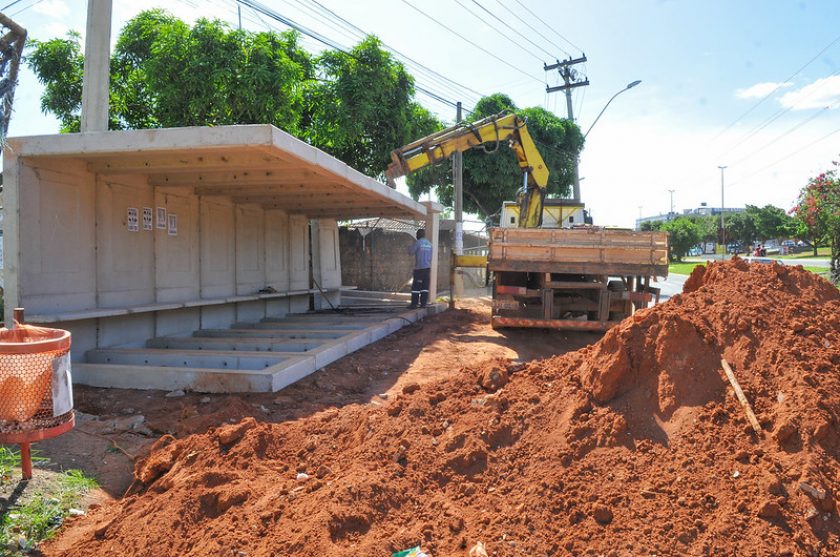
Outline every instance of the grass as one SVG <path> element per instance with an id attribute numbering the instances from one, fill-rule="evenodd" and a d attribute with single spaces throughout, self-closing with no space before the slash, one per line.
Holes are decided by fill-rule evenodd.
<path id="1" fill-rule="evenodd" d="M 59 473 L 40 472 L 28 483 L 18 483 L 13 480 L 13 475 L 19 474 L 20 456 L 19 451 L 5 447 L 0 447 L 0 490 L 5 498 L 0 507 L 0 555 L 17 556 L 26 555 L 42 541 L 52 536 L 74 507 L 80 503 L 85 493 L 98 486 L 97 482 L 80 470 L 72 469 Z M 33 455 L 33 463 L 42 464 L 46 463 L 47 459 Z"/>
<path id="2" fill-rule="evenodd" d="M 696 266 L 705 264 L 703 262 L 678 262 L 669 264 L 669 274 L 680 274 L 689 275 L 693 270 Z"/>
<path id="3" fill-rule="evenodd" d="M 818 250 L 818 255 L 815 257 L 813 254 L 813 250 L 810 248 L 806 251 L 794 254 L 786 255 L 775 255 L 773 256 L 782 259 L 809 259 L 818 258 L 818 259 L 830 257 L 830 247 L 819 247 Z"/>

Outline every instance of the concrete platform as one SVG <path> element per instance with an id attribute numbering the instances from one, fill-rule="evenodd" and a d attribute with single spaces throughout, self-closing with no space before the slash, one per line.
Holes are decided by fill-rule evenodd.
<path id="1" fill-rule="evenodd" d="M 444 304 L 436 304 L 424 309 L 408 310 L 403 307 L 348 308 L 339 312 L 294 314 L 278 319 L 267 319 L 257 322 L 236 323 L 231 329 L 205 329 L 195 331 L 192 336 L 165 336 L 149 340 L 144 348 L 113 348 L 88 350 L 85 363 L 75 363 L 73 369 L 74 383 L 100 387 L 173 390 L 180 389 L 197 392 L 217 393 L 230 392 L 269 392 L 276 391 L 359 349 L 427 316 L 445 310 Z"/>

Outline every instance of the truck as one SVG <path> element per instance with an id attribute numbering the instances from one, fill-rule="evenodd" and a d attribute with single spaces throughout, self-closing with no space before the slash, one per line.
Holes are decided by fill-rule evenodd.
<path id="1" fill-rule="evenodd" d="M 488 257 L 453 255 L 452 268 L 485 266 L 492 277 L 492 304 L 491 323 L 494 328 L 522 327 L 604 331 L 659 298 L 659 290 L 651 282 L 668 274 L 668 233 L 656 231 L 641 232 L 623 229 L 596 227 L 586 223 L 582 205 L 568 200 L 545 199 L 549 171 L 527 129 L 527 122 L 513 113 L 504 112 L 472 123 L 460 123 L 394 150 L 386 176 L 392 185 L 395 178 L 447 159 L 452 154 L 488 144 L 507 142 L 516 154 L 524 178 L 515 203 L 506 202 L 499 227 L 489 229 Z"/>

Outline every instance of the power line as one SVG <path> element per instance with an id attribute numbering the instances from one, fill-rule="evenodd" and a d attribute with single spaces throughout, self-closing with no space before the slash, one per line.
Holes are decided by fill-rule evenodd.
<path id="1" fill-rule="evenodd" d="M 410 3 L 408 0 L 400 0 L 405 4 L 425 17 L 463 40 L 507 66 L 524 75 L 542 84 L 544 81 L 526 72 L 520 68 L 502 59 L 496 55 L 472 41 L 468 39 L 456 31 L 442 23 Z M 249 1 L 247 0 L 236 0 L 239 1 Z"/>
<path id="2" fill-rule="evenodd" d="M 453 80 L 420 63 L 401 52 L 383 42 L 383 46 L 388 50 L 394 54 L 420 69 L 425 70 L 430 76 L 435 76 L 440 80 L 444 81 L 473 94 L 480 98 L 486 95 Z M 335 18 L 364 36 L 368 36 L 370 34 L 322 4 L 316 0 L 308 0 L 330 14 Z"/>
<path id="3" fill-rule="evenodd" d="M 809 143 L 803 147 L 774 162 L 763 167 L 744 178 L 729 184 L 728 187 L 732 187 L 738 185 L 760 173 L 773 167 L 808 149 L 814 145 L 821 142 L 838 133 L 840 133 L 840 128 L 839 128 Z"/>
<path id="4" fill-rule="evenodd" d="M 31 8 L 43 2 L 45 0 L 38 0 L 26 7 L 22 8 L 9 16 L 10 17 L 14 17 Z"/>
<path id="5" fill-rule="evenodd" d="M 537 15 L 519 0 L 514 0 L 535 18 L 539 21 L 556 35 L 575 49 L 582 53 L 583 50 L 570 41 L 564 36 L 557 32 L 554 28 L 550 26 L 541 18 Z"/>
<path id="6" fill-rule="evenodd" d="M 0 8 L 0 12 L 5 12 L 5 10 L 6 10 L 22 1 L 23 0 L 16 0 L 14 1 L 2 8 Z"/>
<path id="7" fill-rule="evenodd" d="M 727 151 L 731 151 L 737 148 L 761 131 L 787 113 L 794 109 L 795 105 L 793 104 L 785 108 L 782 108 L 748 132 L 743 138 L 728 148 Z M 828 83 L 828 79 L 840 75 L 840 71 L 838 71 L 825 78 L 824 82 L 813 91 L 815 92 L 825 87 Z"/>
<path id="8" fill-rule="evenodd" d="M 474 12 L 460 1 L 462 0 L 455 0 L 456 3 L 473 16 L 480 21 L 498 33 L 499 33 L 508 41 L 539 61 L 544 63 L 544 59 L 515 41 L 505 33 Z"/>
<path id="9" fill-rule="evenodd" d="M 509 8 L 500 0 L 495 0 L 499 5 L 524 25 L 546 41 L 547 42 L 565 54 L 571 57 L 571 53 L 566 50 L 541 33 L 534 27 L 521 18 L 517 13 L 513 11 Z"/>
<path id="10" fill-rule="evenodd" d="M 497 15 L 481 4 L 476 0 L 471 0 L 474 4 L 484 11 L 503 25 L 549 56 L 549 59 L 556 58 L 556 52 L 554 55 L 533 41 L 528 37 L 519 31 L 509 26 L 509 24 L 497 16 Z"/>
<path id="11" fill-rule="evenodd" d="M 821 115 L 831 108 L 830 106 L 825 106 L 805 120 L 798 123 L 788 130 L 775 138 L 761 147 L 740 159 L 732 163 L 733 166 L 739 164 L 765 149 L 813 120 Z"/>
<path id="12" fill-rule="evenodd" d="M 742 118 L 750 113 L 779 90 L 783 86 L 800 73 L 807 67 L 821 56 L 825 52 L 840 41 L 840 35 L 834 39 L 807 62 L 787 78 L 781 82 L 771 91 L 734 120 L 713 138 L 712 141 L 721 136 L 739 122 Z"/>

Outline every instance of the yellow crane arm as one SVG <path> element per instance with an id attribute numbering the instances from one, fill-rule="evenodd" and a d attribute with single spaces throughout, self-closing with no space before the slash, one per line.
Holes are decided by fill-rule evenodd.
<path id="1" fill-rule="evenodd" d="M 504 112 L 476 122 L 459 124 L 435 133 L 393 151 L 391 155 L 392 162 L 386 171 L 387 182 L 393 186 L 395 178 L 448 159 L 452 154 L 481 146 L 487 151 L 493 151 L 503 142 L 507 142 L 516 154 L 519 166 L 526 175 L 526 183 L 520 199 L 520 227 L 539 227 L 542 219 L 542 207 L 548 180 L 549 173 L 546 165 L 527 129 L 526 122 L 514 114 Z M 487 150 L 487 144 L 495 143 L 496 147 Z"/>

